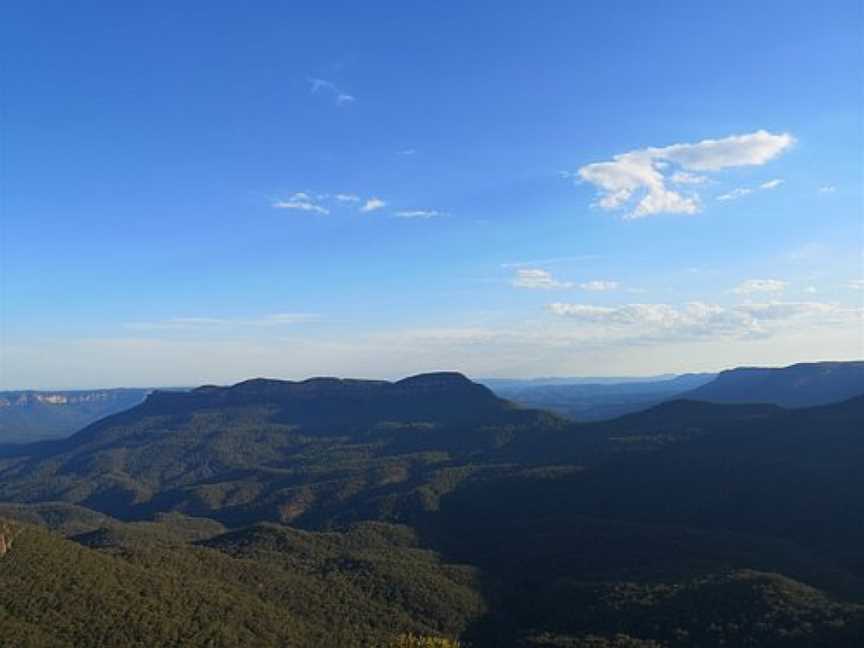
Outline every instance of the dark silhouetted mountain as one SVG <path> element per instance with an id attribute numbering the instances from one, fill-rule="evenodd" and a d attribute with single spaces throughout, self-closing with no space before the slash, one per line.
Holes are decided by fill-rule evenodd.
<path id="1" fill-rule="evenodd" d="M 249 380 L 230 387 L 205 386 L 188 393 L 172 392 L 154 392 L 144 404 L 142 411 L 149 413 L 187 412 L 217 408 L 264 406 L 276 408 L 275 419 L 293 424 L 309 424 L 317 427 L 333 425 L 360 424 L 382 421 L 413 421 L 424 420 L 442 422 L 481 420 L 490 422 L 497 417 L 512 415 L 513 407 L 496 397 L 489 389 L 471 381 L 459 373 L 444 372 L 411 377 L 395 382 L 325 378 L 315 378 L 299 382 L 262 379 Z"/>
<path id="2" fill-rule="evenodd" d="M 518 431 L 564 424 L 549 413 L 521 409 L 496 397 L 491 391 L 454 372 L 415 376 L 395 383 L 321 378 L 298 382 L 255 379 L 230 387 L 206 387 L 187 392 L 154 392 L 141 405 L 97 422 L 65 440 L 5 450 L 6 460 L 0 459 L 0 498 L 22 502 L 65 501 L 121 517 L 145 517 L 158 512 L 181 511 L 195 515 L 209 515 L 227 522 L 269 520 L 287 522 L 340 509 L 358 515 L 377 498 L 382 507 L 395 490 L 416 488 L 418 481 L 448 462 L 467 458 L 506 443 Z"/>
<path id="3" fill-rule="evenodd" d="M 23 443 L 41 440 L 65 437 L 100 419 L 112 414 L 132 407 L 142 402 L 151 390 L 145 389 L 107 389 L 84 391 L 12 391 L 0 392 L 0 443 Z"/>
<path id="4" fill-rule="evenodd" d="M 739 368 L 721 372 L 714 381 L 688 392 L 685 398 L 714 402 L 737 403 L 771 403 L 791 408 L 812 406 L 845 400 L 864 393 L 864 361 L 801 363 L 782 368 Z"/>
<path id="5" fill-rule="evenodd" d="M 162 643 L 212 645 L 386 646 L 402 632 L 463 638 L 477 648 L 497 646 L 845 646 L 860 645 L 864 619 L 864 543 L 864 397 L 792 410 L 766 403 L 728 404 L 676 399 L 609 421 L 576 424 L 537 410 L 521 409 L 458 374 L 442 372 L 393 382 L 322 379 L 294 382 L 257 379 L 229 387 L 208 386 L 186 393 L 154 393 L 142 404 L 99 421 L 65 440 L 2 449 L 0 471 L 0 516 L 26 524 L 41 524 L 76 541 L 72 556 L 93 573 L 63 572 L 58 561 L 69 545 L 57 536 L 22 534 L 4 559 L 42 560 L 46 568 L 14 564 L 14 580 L 5 580 L 6 565 L 0 564 L 0 624 L 31 640 L 20 645 L 81 645 L 82 620 L 96 608 L 106 616 L 93 626 L 98 634 L 127 616 L 135 620 L 119 636 L 133 646 L 149 626 Z M 62 622 L 51 621 L 35 602 L 56 591 Z M 143 592 L 152 592 L 152 607 L 136 616 Z M 194 605 L 199 587 L 210 593 Z M 236 600 L 237 608 L 224 611 L 225 600 Z"/>

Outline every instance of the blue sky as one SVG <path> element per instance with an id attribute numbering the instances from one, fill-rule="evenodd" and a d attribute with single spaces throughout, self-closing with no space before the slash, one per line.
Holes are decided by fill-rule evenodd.
<path id="1" fill-rule="evenodd" d="M 31 2 L 7 9 L 0 36 L 4 48 L 0 388 L 224 383 L 257 375 L 297 378 L 321 374 L 388 377 L 438 369 L 457 369 L 475 376 L 655 374 L 864 356 L 862 324 L 864 221 L 862 190 L 862 5 L 852 0 L 810 5 L 784 2 L 310 3 L 179 3 Z"/>

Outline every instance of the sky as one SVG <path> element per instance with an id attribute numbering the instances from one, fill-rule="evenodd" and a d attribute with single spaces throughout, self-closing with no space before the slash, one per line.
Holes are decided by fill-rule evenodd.
<path id="1" fill-rule="evenodd" d="M 480 377 L 648 375 L 864 357 L 864 67 L 862 3 L 857 0 L 826 2 L 376 2 L 34 2 L 6 6 L 0 32 L 3 51 L 0 183 L 0 389 L 225 384 L 259 375 L 294 379 L 322 375 L 387 378 L 445 369 Z"/>

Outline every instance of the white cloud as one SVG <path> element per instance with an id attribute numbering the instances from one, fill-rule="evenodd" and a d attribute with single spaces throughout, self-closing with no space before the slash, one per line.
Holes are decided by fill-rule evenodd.
<path id="1" fill-rule="evenodd" d="M 352 194 L 343 194 L 341 193 L 334 196 L 336 200 L 340 202 L 355 203 L 360 202 L 360 197 L 356 195 Z"/>
<path id="2" fill-rule="evenodd" d="M 416 150 L 412 148 L 407 148 L 409 149 L 404 149 L 397 152 L 399 155 L 408 156 L 415 155 L 417 151 Z"/>
<path id="3" fill-rule="evenodd" d="M 611 315 L 593 322 L 572 317 L 551 315 L 538 321 L 503 321 L 493 324 L 454 313 L 421 330 L 392 325 L 373 329 L 363 328 L 358 320 L 344 331 L 330 327 L 286 326 L 236 330 L 218 326 L 186 332 L 158 331 L 107 338 L 38 338 L 14 340 L 2 347 L 1 388 L 100 388 L 108 386 L 133 386 L 231 384 L 257 375 L 298 380 L 317 374 L 391 379 L 427 371 L 455 369 L 473 376 L 569 376 L 586 374 L 598 366 L 604 375 L 655 375 L 661 372 L 713 371 L 737 365 L 784 366 L 795 362 L 860 358 L 862 309 L 836 306 L 798 307 L 796 315 L 782 319 L 759 319 L 748 313 L 732 314 L 732 326 L 724 321 L 722 313 L 700 315 L 699 307 L 666 306 L 687 316 L 666 329 L 650 318 L 627 324 L 610 324 Z M 753 331 L 750 322 L 755 319 L 759 328 Z M 711 312 L 711 305 L 700 310 Z"/>
<path id="4" fill-rule="evenodd" d="M 539 289 L 551 289 L 570 288 L 573 284 L 569 282 L 562 282 L 554 279 L 549 272 L 541 269 L 524 268 L 517 270 L 516 275 L 512 282 L 513 286 L 518 288 Z"/>
<path id="5" fill-rule="evenodd" d="M 360 209 L 360 211 L 365 212 L 369 212 L 381 209 L 386 206 L 387 203 L 383 200 L 376 197 L 372 197 L 366 201 L 364 205 Z"/>
<path id="6" fill-rule="evenodd" d="M 428 219 L 443 215 L 442 212 L 435 210 L 404 210 L 402 211 L 397 211 L 396 216 L 400 218 L 409 219 Z"/>
<path id="7" fill-rule="evenodd" d="M 616 290 L 619 286 L 618 282 L 603 280 L 594 280 L 583 283 L 580 283 L 579 286 L 582 290 L 598 292 Z"/>
<path id="8" fill-rule="evenodd" d="M 832 185 L 827 185 L 819 188 L 818 191 L 821 193 L 833 193 L 836 191 L 836 187 Z"/>
<path id="9" fill-rule="evenodd" d="M 329 214 L 333 210 L 343 209 L 347 207 L 355 207 L 365 213 L 381 210 L 388 205 L 387 201 L 375 196 L 365 199 L 356 194 L 350 193 L 324 193 L 296 192 L 286 199 L 275 201 L 272 207 L 280 209 L 288 209 L 323 214 Z M 446 215 L 443 211 L 427 209 L 397 210 L 394 215 L 399 218 L 408 219 L 428 219 Z"/>
<path id="10" fill-rule="evenodd" d="M 308 201 L 291 199 L 287 201 L 276 201 L 273 205 L 274 208 L 296 210 L 324 214 L 329 214 L 330 210 L 326 208 Z"/>
<path id="11" fill-rule="evenodd" d="M 774 134 L 761 130 L 750 134 L 732 136 L 717 140 L 709 139 L 695 143 L 679 144 L 659 148 L 653 147 L 632 151 L 614 156 L 611 161 L 592 163 L 577 169 L 579 178 L 596 186 L 599 191 L 597 206 L 608 211 L 630 208 L 626 218 L 638 218 L 661 213 L 679 213 L 692 214 L 701 210 L 701 203 L 698 194 L 685 195 L 667 187 L 667 181 L 677 184 L 697 184 L 705 178 L 688 172 L 714 172 L 732 167 L 762 165 L 779 155 L 794 143 L 794 138 L 788 133 Z M 665 175 L 672 165 L 678 167 L 670 176 Z"/>
<path id="12" fill-rule="evenodd" d="M 723 201 L 735 200 L 739 198 L 752 193 L 752 189 L 746 188 L 737 188 L 729 192 L 718 196 L 717 196 L 716 200 Z"/>
<path id="13" fill-rule="evenodd" d="M 850 288 L 856 290 L 864 290 L 864 279 L 853 279 L 848 282 L 847 285 Z"/>
<path id="14" fill-rule="evenodd" d="M 334 97 L 337 104 L 340 105 L 354 102 L 356 100 L 354 96 L 347 93 L 338 88 L 334 83 L 322 79 L 312 78 L 308 80 L 311 84 L 311 93 L 315 94 L 323 90 L 327 92 Z"/>
<path id="15" fill-rule="evenodd" d="M 786 302 L 772 301 L 764 303 L 749 303 L 729 307 L 701 302 L 692 302 L 677 306 L 665 304 L 628 304 L 611 307 L 557 302 L 548 305 L 549 312 L 577 323 L 581 326 L 600 327 L 597 331 L 609 339 L 622 340 L 683 340 L 702 337 L 736 338 L 761 337 L 775 333 L 779 328 L 790 327 L 794 329 L 803 318 L 824 325 L 847 324 L 861 319 L 863 310 L 818 302 Z"/>
<path id="16" fill-rule="evenodd" d="M 697 197 L 687 197 L 666 188 L 663 175 L 655 166 L 653 158 L 644 150 L 615 156 L 613 162 L 603 162 L 590 164 L 579 169 L 578 173 L 581 179 L 598 187 L 600 192 L 597 204 L 601 209 L 609 211 L 618 210 L 633 204 L 633 200 L 640 196 L 626 217 L 637 218 L 663 212 L 693 214 L 700 210 Z"/>
<path id="17" fill-rule="evenodd" d="M 707 177 L 682 171 L 677 171 L 670 178 L 670 182 L 677 184 L 702 184 L 707 181 Z"/>
<path id="18" fill-rule="evenodd" d="M 747 295 L 757 293 L 772 293 L 781 292 L 786 289 L 787 283 L 783 281 L 772 279 L 750 279 L 741 283 L 731 291 L 736 294 Z"/>
<path id="19" fill-rule="evenodd" d="M 732 167 L 762 165 L 779 155 L 794 143 L 794 137 L 787 133 L 773 134 L 762 129 L 750 134 L 730 136 L 722 139 L 706 139 L 694 144 L 679 144 L 657 149 L 649 149 L 654 157 L 678 164 L 683 168 L 690 171 L 716 171 Z"/>
<path id="20" fill-rule="evenodd" d="M 571 317 L 575 319 L 590 321 L 604 321 L 614 315 L 619 308 L 597 306 L 593 305 L 556 302 L 548 305 L 548 309 L 555 315 Z"/>
<path id="21" fill-rule="evenodd" d="M 815 302 L 785 302 L 773 301 L 765 303 L 748 303 L 739 305 L 734 308 L 739 312 L 746 313 L 759 320 L 783 320 L 812 315 L 823 315 L 835 312 L 840 308 L 834 304 Z"/>
<path id="22" fill-rule="evenodd" d="M 624 333 L 641 337 L 687 337 L 711 335 L 746 335 L 760 332 L 758 325 L 752 316 L 714 304 L 691 302 L 678 307 L 664 304 L 629 304 L 613 307 L 603 307 L 579 304 L 553 303 L 548 308 L 553 314 L 588 324 L 600 324 L 611 328 L 610 334 L 618 336 Z"/>
<path id="23" fill-rule="evenodd" d="M 717 200 L 724 201 L 734 200 L 753 193 L 755 189 L 749 188 L 736 188 L 731 191 L 716 197 Z M 785 181 L 781 179 L 772 179 L 761 184 L 756 188 L 759 190 L 773 190 L 782 184 Z"/>

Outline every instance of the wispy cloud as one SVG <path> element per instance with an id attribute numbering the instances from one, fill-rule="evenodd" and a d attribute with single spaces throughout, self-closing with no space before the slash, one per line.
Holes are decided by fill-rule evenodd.
<path id="1" fill-rule="evenodd" d="M 725 201 L 736 200 L 742 197 L 753 193 L 753 190 L 749 188 L 737 188 L 725 193 L 717 196 L 715 200 L 721 201 Z"/>
<path id="2" fill-rule="evenodd" d="M 601 280 L 594 280 L 578 284 L 580 289 L 587 291 L 598 292 L 610 291 L 618 289 L 619 283 L 615 281 Z"/>
<path id="3" fill-rule="evenodd" d="M 827 186 L 823 186 L 818 189 L 819 193 L 833 193 L 836 191 L 836 187 L 832 185 L 825 185 Z"/>
<path id="4" fill-rule="evenodd" d="M 557 280 L 547 271 L 535 268 L 525 268 L 523 269 L 518 269 L 512 283 L 513 287 L 529 289 L 560 289 L 573 287 L 573 283 L 569 282 L 562 282 Z"/>
<path id="5" fill-rule="evenodd" d="M 716 172 L 733 167 L 762 165 L 780 155 L 794 143 L 794 137 L 787 133 L 773 134 L 763 129 L 753 133 L 672 145 L 635 150 L 614 156 L 611 161 L 598 162 L 582 166 L 577 172 L 579 180 L 593 184 L 599 191 L 596 206 L 607 211 L 627 210 L 624 218 L 639 218 L 662 213 L 676 213 L 693 214 L 701 210 L 701 202 L 698 193 L 684 194 L 668 187 L 667 183 L 696 185 L 701 183 L 704 176 L 695 175 L 691 172 Z"/>
<path id="6" fill-rule="evenodd" d="M 734 200 L 753 193 L 756 190 L 773 190 L 780 186 L 785 181 L 782 179 L 774 179 L 761 183 L 756 189 L 750 188 L 736 188 L 729 192 L 717 196 L 715 200 L 724 201 Z"/>
<path id="7" fill-rule="evenodd" d="M 223 318 L 201 317 L 178 317 L 155 321 L 133 322 L 125 324 L 125 328 L 132 330 L 145 331 L 221 330 L 242 327 L 272 327 L 301 324 L 319 321 L 321 319 L 320 315 L 309 313 L 276 313 L 254 318 Z"/>
<path id="8" fill-rule="evenodd" d="M 358 195 L 349 193 L 338 193 L 332 194 L 326 193 L 314 194 L 310 192 L 298 192 L 283 200 L 278 200 L 273 203 L 273 208 L 287 209 L 320 214 L 330 214 L 333 209 L 342 209 L 359 205 L 359 212 L 369 212 L 381 209 L 388 204 L 380 198 L 372 197 L 365 200 Z"/>
<path id="9" fill-rule="evenodd" d="M 676 184 L 704 184 L 708 179 L 706 176 L 694 174 L 682 171 L 679 171 L 672 174 L 670 181 Z"/>
<path id="10" fill-rule="evenodd" d="M 323 214 L 325 215 L 330 213 L 330 210 L 307 200 L 297 199 L 292 198 L 286 201 L 277 201 L 273 203 L 273 207 L 279 209 L 288 209 Z"/>
<path id="11" fill-rule="evenodd" d="M 855 279 L 848 281 L 847 286 L 855 290 L 864 290 L 864 279 Z"/>
<path id="12" fill-rule="evenodd" d="M 357 203 L 361 201 L 361 199 L 358 195 L 350 194 L 339 193 L 334 196 L 337 201 L 345 203 Z"/>
<path id="13" fill-rule="evenodd" d="M 787 286 L 786 282 L 774 279 L 750 279 L 744 281 L 734 288 L 731 292 L 741 295 L 748 295 L 756 293 L 776 293 L 784 291 Z"/>
<path id="14" fill-rule="evenodd" d="M 357 211 L 364 213 L 379 211 L 389 206 L 388 202 L 381 198 L 373 195 L 367 198 L 357 194 L 340 192 L 334 193 L 316 193 L 308 191 L 294 193 L 286 199 L 275 200 L 272 204 L 274 208 L 285 209 L 322 214 L 329 214 L 334 211 L 344 210 Z M 396 218 L 426 220 L 447 215 L 445 211 L 430 209 L 403 209 L 392 212 Z"/>
<path id="15" fill-rule="evenodd" d="M 599 327 L 600 332 L 609 337 L 625 337 L 653 340 L 682 340 L 704 337 L 729 337 L 733 338 L 762 337 L 785 325 L 793 326 L 802 319 L 816 320 L 822 324 L 839 324 L 857 321 L 862 317 L 862 309 L 817 302 L 786 302 L 773 301 L 762 303 L 749 303 L 730 307 L 702 302 L 691 302 L 680 305 L 635 303 L 609 307 L 586 304 L 555 302 L 546 307 L 550 313 L 588 327 Z"/>
<path id="16" fill-rule="evenodd" d="M 370 212 L 382 209 L 387 205 L 386 201 L 376 197 L 373 197 L 368 199 L 360 209 L 361 212 Z"/>
<path id="17" fill-rule="evenodd" d="M 401 211 L 396 211 L 395 215 L 400 218 L 409 219 L 428 219 L 444 215 L 442 212 L 435 210 L 403 210 Z"/>
<path id="18" fill-rule="evenodd" d="M 348 104 L 352 103 L 356 100 L 354 96 L 343 91 L 333 83 L 329 81 L 317 78 L 310 78 L 309 81 L 311 84 L 311 93 L 315 94 L 323 91 L 331 95 L 335 100 L 338 105 Z"/>
<path id="19" fill-rule="evenodd" d="M 406 148 L 408 149 L 404 149 L 397 152 L 398 155 L 407 156 L 411 156 L 416 154 L 417 153 L 416 149 L 412 148 Z"/>

